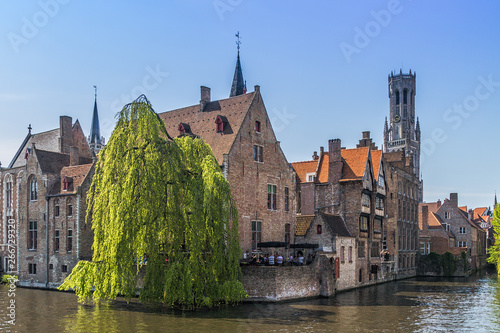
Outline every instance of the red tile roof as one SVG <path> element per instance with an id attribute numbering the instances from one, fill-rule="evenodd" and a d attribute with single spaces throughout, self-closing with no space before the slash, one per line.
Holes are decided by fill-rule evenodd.
<path id="1" fill-rule="evenodd" d="M 364 175 L 367 161 L 368 157 L 369 147 L 360 147 L 362 148 L 348 149 L 341 149 L 341 156 L 345 162 L 343 170 L 343 174 L 342 181 L 353 180 L 360 180 Z"/>
<path id="2" fill-rule="evenodd" d="M 312 173 L 316 171 L 318 160 L 313 160 L 311 161 L 296 162 L 292 163 L 292 165 L 296 173 L 297 178 L 299 183 L 307 182 L 307 180 L 306 176 L 308 173 Z"/>
<path id="3" fill-rule="evenodd" d="M 189 125 L 192 134 L 199 136 L 209 144 L 219 164 L 223 163 L 223 154 L 228 154 L 244 120 L 246 115 L 256 96 L 261 96 L 257 93 L 253 92 L 221 100 L 209 102 L 201 113 L 199 104 L 161 113 L 159 113 L 159 117 L 164 121 L 167 131 L 172 137 L 178 136 L 179 132 L 178 128 L 180 123 L 184 123 Z M 215 122 L 218 116 L 224 116 L 227 120 L 223 133 L 217 133 L 216 123 Z"/>
<path id="4" fill-rule="evenodd" d="M 378 179 L 380 164 L 381 166 L 382 154 L 382 150 L 371 150 L 371 157 L 373 166 L 374 176 L 375 179 Z"/>

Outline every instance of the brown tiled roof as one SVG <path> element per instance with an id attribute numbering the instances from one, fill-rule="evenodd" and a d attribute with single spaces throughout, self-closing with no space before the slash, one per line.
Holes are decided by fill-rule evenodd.
<path id="1" fill-rule="evenodd" d="M 311 160 L 313 161 L 296 162 L 292 163 L 292 166 L 296 173 L 297 178 L 299 183 L 306 182 L 307 182 L 306 175 L 307 173 L 311 173 L 316 171 L 317 163 L 318 165 L 318 160 Z"/>
<path id="2" fill-rule="evenodd" d="M 430 203 L 424 203 L 426 204 L 423 204 L 427 206 L 429 211 L 434 213 L 438 213 L 437 212 L 442 205 L 442 204 L 438 206 L 438 204 L 437 202 L 434 202 Z"/>
<path id="3" fill-rule="evenodd" d="M 305 236 L 308 229 L 312 221 L 314 220 L 315 216 L 313 215 L 298 215 L 297 218 L 296 232 L 296 236 Z"/>
<path id="4" fill-rule="evenodd" d="M 440 216 L 433 212 L 429 212 L 429 220 L 428 218 L 429 229 L 443 229 L 450 238 L 456 238 L 454 234 L 450 231 L 445 229 L 443 226 L 444 222 L 441 218 Z"/>
<path id="5" fill-rule="evenodd" d="M 459 209 L 465 212 L 467 212 L 467 206 L 462 206 L 457 208 L 459 208 Z"/>
<path id="6" fill-rule="evenodd" d="M 325 221 L 328 225 L 329 226 L 331 231 L 332 231 L 332 234 L 344 237 L 352 237 L 345 224 L 344 220 L 340 216 L 336 215 L 326 214 L 322 214 Z"/>
<path id="7" fill-rule="evenodd" d="M 188 124 L 191 130 L 192 134 L 199 136 L 209 144 L 219 164 L 223 163 L 223 155 L 228 153 L 238 133 L 246 115 L 257 93 L 253 92 L 221 100 L 209 102 L 205 107 L 203 112 L 200 111 L 200 104 L 161 113 L 159 113 L 159 117 L 164 121 L 167 131 L 173 138 L 179 135 L 178 127 L 180 123 Z M 227 120 L 223 133 L 217 133 L 216 122 L 217 116 L 224 116 Z"/>
<path id="8" fill-rule="evenodd" d="M 67 191 L 63 191 L 63 184 L 62 180 L 59 188 L 61 193 L 68 193 L 75 192 L 77 187 L 81 185 L 87 176 L 93 164 L 83 164 L 85 165 L 80 165 L 64 167 L 61 171 L 61 179 L 67 178 L 71 179 L 72 183 L 70 187 Z"/>
<path id="9" fill-rule="evenodd" d="M 35 149 L 38 162 L 43 173 L 59 173 L 63 167 L 70 164 L 70 156 L 66 154 L 59 153 Z"/>

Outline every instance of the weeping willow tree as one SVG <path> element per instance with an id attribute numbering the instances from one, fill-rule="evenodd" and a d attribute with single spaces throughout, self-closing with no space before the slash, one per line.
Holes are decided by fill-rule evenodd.
<path id="1" fill-rule="evenodd" d="M 500 278 L 500 204 L 494 208 L 494 214 L 492 219 L 492 223 L 494 231 L 495 243 L 489 248 L 488 252 L 489 256 L 488 258 L 488 262 L 495 264 L 497 269 L 498 275 Z"/>
<path id="2" fill-rule="evenodd" d="M 185 137 L 173 139 L 169 136 L 162 121 L 154 111 L 146 98 L 142 96 L 130 104 L 125 106 L 119 114 L 117 124 L 107 145 L 100 153 L 91 187 L 88 194 L 87 222 L 91 219 L 94 236 L 92 261 L 80 261 L 59 288 L 63 290 L 73 289 L 83 302 L 91 299 L 95 301 L 115 299 L 119 294 L 129 298 L 138 294 L 143 301 L 156 301 L 171 305 L 178 305 L 189 308 L 239 302 L 246 294 L 241 283 L 241 272 L 238 261 L 240 252 L 238 232 L 238 214 L 231 196 L 229 183 L 224 178 L 209 146 L 199 138 Z"/>

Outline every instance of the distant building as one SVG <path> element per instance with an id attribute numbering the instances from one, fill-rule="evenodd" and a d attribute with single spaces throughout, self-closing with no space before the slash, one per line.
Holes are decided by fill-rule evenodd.
<path id="1" fill-rule="evenodd" d="M 486 250 L 487 234 L 479 225 L 472 221 L 472 215 L 470 215 L 458 206 L 458 193 L 451 193 L 449 199 L 445 199 L 443 203 L 439 201 L 435 203 L 424 204 L 420 204 L 420 209 L 422 216 L 420 246 L 421 250 L 421 254 L 426 255 L 433 251 L 439 253 L 449 251 L 455 254 L 465 251 L 470 256 L 472 269 L 478 269 L 486 265 Z M 444 239 L 428 238 L 431 228 L 431 222 L 426 223 L 424 213 L 428 211 L 428 215 L 435 216 L 437 220 L 448 234 L 448 240 Z M 434 223 L 436 230 L 438 226 Z"/>

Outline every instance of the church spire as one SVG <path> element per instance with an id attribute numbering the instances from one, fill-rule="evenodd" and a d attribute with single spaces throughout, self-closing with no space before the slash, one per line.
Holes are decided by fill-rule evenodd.
<path id="1" fill-rule="evenodd" d="M 91 128 L 90 137 L 90 144 L 97 144 L 101 145 L 100 131 L 98 114 L 97 103 L 97 88 L 98 87 L 94 86 L 95 92 L 95 100 L 93 112 Z"/>
<path id="2" fill-rule="evenodd" d="M 104 139 L 105 138 L 101 137 L 100 130 L 98 113 L 97 102 L 97 88 L 98 87 L 94 86 L 95 92 L 95 99 L 93 111 L 91 127 L 90 134 L 88 138 L 88 143 L 92 152 L 96 155 L 101 149 L 104 144 Z"/>
<path id="3" fill-rule="evenodd" d="M 239 51 L 241 42 L 240 41 L 239 30 L 238 33 L 234 36 L 238 37 L 236 42 L 238 51 L 237 58 L 236 66 L 234 74 L 230 96 L 231 97 L 237 96 L 245 93 L 244 91 L 246 86 L 245 82 L 243 78 L 241 66 L 240 61 Z"/>

